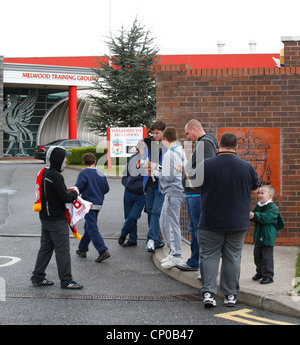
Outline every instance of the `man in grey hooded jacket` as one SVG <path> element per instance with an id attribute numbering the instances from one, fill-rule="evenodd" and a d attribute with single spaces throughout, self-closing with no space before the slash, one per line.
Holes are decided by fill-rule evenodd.
<path id="1" fill-rule="evenodd" d="M 177 134 L 174 127 L 167 127 L 163 133 L 163 144 L 168 149 L 163 158 L 162 168 L 159 173 L 160 190 L 164 195 L 164 201 L 160 217 L 160 226 L 164 240 L 170 250 L 170 254 L 165 258 L 161 264 L 162 267 L 167 268 L 171 268 L 180 263 L 183 264 L 182 255 L 181 236 L 180 221 L 179 223 L 181 206 L 185 196 L 181 181 L 182 176 L 181 167 L 185 165 L 186 161 L 185 153 L 181 145 L 177 140 Z"/>

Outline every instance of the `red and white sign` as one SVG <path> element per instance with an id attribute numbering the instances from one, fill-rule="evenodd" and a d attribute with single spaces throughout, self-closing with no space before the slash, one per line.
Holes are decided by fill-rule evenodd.
<path id="1" fill-rule="evenodd" d="M 98 77 L 94 75 L 75 74 L 60 73 L 44 72 L 20 71 L 8 70 L 4 70 L 4 83 L 32 84 L 54 85 L 75 86 L 91 86 L 94 81 L 98 81 Z"/>
<path id="2" fill-rule="evenodd" d="M 108 170 L 112 169 L 111 168 L 111 157 L 130 157 L 137 152 L 136 149 L 138 142 L 147 136 L 147 127 L 120 127 L 116 128 L 107 128 L 107 136 Z"/>

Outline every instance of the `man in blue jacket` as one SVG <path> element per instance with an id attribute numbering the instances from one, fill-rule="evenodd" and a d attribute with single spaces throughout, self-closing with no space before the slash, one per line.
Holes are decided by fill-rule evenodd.
<path id="1" fill-rule="evenodd" d="M 237 138 L 233 133 L 224 133 L 220 140 L 220 149 L 216 157 L 204 160 L 200 165 L 200 173 L 204 178 L 201 190 L 202 208 L 199 224 L 200 269 L 202 280 L 202 286 L 200 290 L 205 307 L 212 307 L 217 305 L 214 296 L 217 292 L 217 280 L 220 258 L 222 258 L 220 281 L 220 290 L 225 297 L 223 302 L 227 306 L 236 306 L 236 297 L 239 291 L 240 260 L 245 234 L 249 227 L 249 212 L 251 204 L 251 192 L 257 193 L 259 183 L 256 171 L 249 163 L 236 156 Z"/>

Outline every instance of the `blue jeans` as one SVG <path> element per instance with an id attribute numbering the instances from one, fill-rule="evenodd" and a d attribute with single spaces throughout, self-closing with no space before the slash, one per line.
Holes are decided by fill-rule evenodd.
<path id="1" fill-rule="evenodd" d="M 201 211 L 201 197 L 202 196 L 199 195 L 195 196 L 190 196 L 186 197 L 186 202 L 189 219 L 188 229 L 191 237 L 191 256 L 187 261 L 186 263 L 191 267 L 197 269 L 199 269 L 199 253 L 198 236 L 197 231 L 198 233 L 198 225 L 200 217 Z"/>
<path id="2" fill-rule="evenodd" d="M 160 228 L 159 221 L 162 207 L 164 200 L 164 195 L 159 192 L 157 187 L 155 188 L 148 186 L 146 189 L 145 199 L 148 218 L 148 226 L 149 228 L 147 236 L 147 241 L 150 239 L 154 240 L 155 246 L 156 247 L 163 244 L 162 240 L 160 236 Z"/>
<path id="3" fill-rule="evenodd" d="M 128 241 L 131 242 L 136 243 L 138 238 L 137 233 L 137 220 L 141 217 L 141 213 L 145 205 L 145 198 L 144 194 L 136 194 L 132 193 L 125 189 L 124 194 L 123 200 L 124 208 L 124 213 L 125 221 L 121 230 L 121 236 L 127 237 L 125 236 L 130 233 Z"/>
<path id="4" fill-rule="evenodd" d="M 100 233 L 97 224 L 97 220 L 99 212 L 99 210 L 91 210 L 84 217 L 85 221 L 84 228 L 84 234 L 81 239 L 78 247 L 81 252 L 87 252 L 90 241 L 92 241 L 93 244 L 95 248 L 98 252 L 99 254 L 104 251 L 108 250 Z"/>

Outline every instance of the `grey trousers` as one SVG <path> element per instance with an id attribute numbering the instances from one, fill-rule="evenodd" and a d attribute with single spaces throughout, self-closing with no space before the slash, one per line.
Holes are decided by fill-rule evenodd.
<path id="1" fill-rule="evenodd" d="M 240 265 L 241 259 L 241 254 L 245 236 L 245 231 L 229 232 L 210 231 L 201 229 L 198 231 L 200 254 L 200 269 L 202 280 L 202 286 L 199 292 L 203 295 L 206 291 L 217 295 L 217 279 L 219 268 L 220 260 L 222 260 L 221 264 L 220 281 L 220 287 L 221 293 L 225 296 L 232 294 L 237 295 L 239 291 Z"/>
<path id="2" fill-rule="evenodd" d="M 46 275 L 45 271 L 49 263 L 53 253 L 55 250 L 56 263 L 57 263 L 58 275 L 61 281 L 61 286 L 65 286 L 72 281 L 71 268 L 70 248 L 69 237 L 69 229 L 67 220 L 55 221 L 49 221 L 41 220 L 41 235 L 40 248 L 37 257 L 35 267 L 31 280 L 36 281 L 43 280 Z"/>
<path id="3" fill-rule="evenodd" d="M 163 237 L 167 245 L 170 250 L 172 255 L 179 257 L 183 256 L 182 255 L 182 243 L 180 223 L 180 212 L 182 203 L 185 197 L 184 195 L 177 197 L 171 196 L 166 193 L 164 201 L 161 212 L 160 219 L 160 226 Z"/>
<path id="4" fill-rule="evenodd" d="M 274 271 L 274 261 L 273 250 L 273 246 L 267 246 L 262 244 L 256 243 L 255 242 L 254 249 L 254 260 L 256 267 L 256 272 L 260 275 L 264 277 L 268 277 L 272 279 L 273 281 Z"/>

